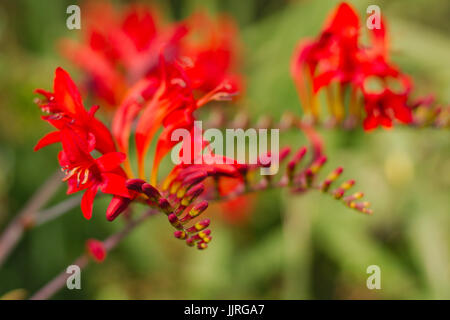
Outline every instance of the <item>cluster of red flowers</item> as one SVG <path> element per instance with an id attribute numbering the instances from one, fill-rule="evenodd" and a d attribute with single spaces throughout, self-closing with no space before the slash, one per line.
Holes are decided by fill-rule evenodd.
<path id="1" fill-rule="evenodd" d="M 370 30 L 371 46 L 365 46 L 360 43 L 360 20 L 355 10 L 349 4 L 341 3 L 333 13 L 317 39 L 300 42 L 292 61 L 291 70 L 305 114 L 311 116 L 314 120 L 318 120 L 320 116 L 320 107 L 318 101 L 318 94 L 321 89 L 325 87 L 328 107 L 333 122 L 339 123 L 343 121 L 348 110 L 347 122 L 354 122 L 361 117 L 364 109 L 366 115 L 363 124 L 365 130 L 371 130 L 380 125 L 386 128 L 392 127 L 394 119 L 406 124 L 412 122 L 412 108 L 408 103 L 411 87 L 411 80 L 396 66 L 390 61 L 385 21 L 381 19 L 380 28 Z M 348 95 L 348 109 L 346 105 L 346 95 Z M 374 83 L 378 88 L 373 88 Z"/>
<path id="2" fill-rule="evenodd" d="M 111 222 L 134 202 L 144 203 L 165 213 L 170 223 L 176 229 L 175 237 L 186 241 L 188 245 L 204 249 L 212 239 L 208 219 L 198 219 L 209 205 L 204 199 L 220 198 L 227 199 L 231 195 L 240 196 L 246 191 L 262 190 L 268 186 L 290 187 L 297 194 L 314 188 L 329 193 L 350 207 L 364 213 L 371 213 L 368 202 L 357 202 L 363 196 L 360 192 L 344 196 L 355 182 L 350 179 L 331 191 L 330 186 L 342 174 L 342 168 L 337 168 L 320 184 L 316 183 L 318 173 L 326 161 L 320 140 L 312 127 L 305 122 L 292 120 L 307 136 L 313 145 L 314 153 L 307 167 L 299 170 L 299 164 L 307 150 L 301 148 L 286 166 L 283 177 L 278 181 L 268 176 L 252 186 L 247 179 L 258 169 L 268 165 L 261 161 L 254 165 L 245 165 L 231 159 L 221 162 L 227 164 L 202 164 L 182 163 L 174 167 L 162 184 L 157 183 L 160 163 L 178 142 L 170 139 L 175 129 L 195 130 L 196 110 L 212 101 L 231 100 L 242 88 L 242 80 L 236 71 L 237 59 L 236 30 L 232 21 L 224 16 L 213 19 L 204 13 L 198 13 L 177 24 L 162 22 L 156 10 L 142 6 L 129 6 L 121 14 L 104 2 L 86 5 L 82 41 L 64 40 L 61 44 L 63 54 L 81 68 L 87 77 L 85 90 L 91 93 L 95 101 L 107 106 L 103 117 L 111 120 L 111 129 L 96 117 L 97 106 L 85 109 L 79 90 L 67 72 L 60 68 L 56 69 L 53 92 L 40 89 L 35 91 L 43 96 L 36 102 L 47 115 L 42 118 L 57 129 L 41 138 L 34 150 L 59 142 L 61 148 L 58 159 L 68 185 L 67 194 L 83 191 L 81 209 L 86 219 L 91 219 L 94 200 L 99 191 L 113 196 L 105 215 Z M 391 127 L 393 119 L 406 123 L 412 122 L 412 107 L 407 104 L 412 83 L 389 61 L 384 21 L 380 28 L 372 31 L 372 46 L 364 47 L 359 42 L 359 18 L 352 8 L 344 3 L 339 6 L 317 40 L 301 43 L 292 63 L 292 71 L 305 112 L 317 120 L 319 116 L 318 94 L 322 87 L 326 89 L 330 112 L 335 122 L 343 122 L 345 115 L 345 91 L 349 92 L 349 122 L 361 117 L 363 106 L 366 113 L 364 127 L 367 131 L 378 126 Z M 87 248 L 100 261 L 104 259 L 103 251 L 94 241 Z M 148 168 L 148 152 L 152 144 L 156 146 L 152 166 Z M 381 91 L 372 92 L 369 85 L 373 79 L 381 82 Z M 200 141 L 207 152 L 201 149 L 201 156 L 223 157 L 209 152 L 207 143 Z M 290 149 L 280 151 L 279 162 L 287 159 Z M 394 80 L 403 86 L 398 92 L 389 85 Z M 192 154 L 192 160 L 200 155 Z"/>
<path id="3" fill-rule="evenodd" d="M 44 112 L 49 114 L 42 117 L 57 130 L 41 138 L 34 150 L 59 142 L 62 148 L 59 154 L 59 161 L 68 185 L 67 194 L 84 191 L 81 203 L 81 209 L 85 218 L 91 219 L 94 199 L 99 191 L 113 196 L 106 213 L 107 219 L 111 221 L 124 212 L 132 201 L 140 201 L 159 208 L 167 214 L 170 221 L 184 236 L 189 244 L 197 243 L 202 250 L 210 239 L 209 231 L 202 230 L 210 223 L 200 222 L 189 228 L 179 228 L 207 208 L 204 203 L 193 204 L 203 190 L 197 178 L 184 172 L 182 176 L 184 194 L 175 199 L 167 199 L 156 189 L 159 164 L 176 143 L 170 139 L 172 132 L 179 127 L 193 131 L 196 110 L 211 101 L 229 100 L 240 91 L 241 81 L 234 71 L 236 49 L 233 22 L 224 16 L 214 20 L 204 13 L 198 13 L 176 25 L 158 23 L 156 11 L 147 7 L 130 6 L 123 15 L 115 12 L 109 4 L 97 3 L 86 7 L 86 14 L 102 18 L 88 19 L 82 44 L 68 39 L 62 42 L 63 53 L 84 70 L 88 77 L 88 88 L 97 100 L 114 108 L 111 130 L 96 117 L 98 105 L 86 110 L 83 104 L 80 92 L 68 73 L 61 68 L 56 68 L 53 93 L 40 89 L 36 91 L 44 97 L 36 101 Z M 149 148 L 153 142 L 157 145 L 150 175 L 151 185 L 145 182 L 147 176 L 146 159 Z M 225 167 L 210 165 L 201 176 L 221 176 L 226 170 L 233 171 L 237 165 Z M 138 174 L 133 172 L 130 160 L 130 138 L 133 132 Z M 177 217 L 184 212 L 188 212 L 180 222 Z"/>
<path id="4" fill-rule="evenodd" d="M 164 21 L 156 8 L 136 4 L 116 10 L 109 2 L 86 2 L 83 6 L 83 38 L 81 42 L 65 39 L 59 44 L 62 54 L 82 69 L 87 75 L 86 85 L 96 98 L 110 108 L 116 108 L 132 86 L 144 78 L 153 79 L 155 91 L 160 79 L 159 57 L 162 53 L 166 62 L 170 64 L 178 59 L 185 67 L 184 71 L 190 80 L 190 86 L 195 92 L 206 93 L 214 89 L 227 78 L 240 86 L 241 80 L 236 71 L 237 63 L 239 59 L 237 37 L 237 29 L 232 19 L 224 14 L 213 19 L 206 12 L 197 12 L 180 23 L 171 23 Z"/>

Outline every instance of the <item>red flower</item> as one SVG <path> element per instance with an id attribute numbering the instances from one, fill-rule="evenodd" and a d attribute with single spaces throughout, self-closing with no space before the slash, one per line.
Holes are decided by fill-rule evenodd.
<path id="1" fill-rule="evenodd" d="M 117 105 L 125 93 L 128 86 L 135 83 L 145 76 L 155 71 L 158 65 L 158 55 L 163 51 L 167 59 L 172 60 L 177 57 L 179 42 L 186 33 L 186 28 L 182 25 L 168 25 L 163 28 L 158 24 L 156 9 L 134 5 L 127 8 L 124 14 L 118 13 L 107 3 L 88 3 L 83 11 L 86 15 L 85 19 L 87 26 L 83 28 L 84 32 L 84 41 L 80 43 L 65 39 L 61 44 L 62 53 L 81 68 L 88 74 L 91 87 L 96 95 L 113 107 Z"/>
<path id="2" fill-rule="evenodd" d="M 397 96 L 387 85 L 389 79 L 404 81 L 405 77 L 401 73 L 397 67 L 390 63 L 385 21 L 382 20 L 380 29 L 371 30 L 370 34 L 372 41 L 372 46 L 363 46 L 359 44 L 359 31 L 360 25 L 359 18 L 355 10 L 349 4 L 343 3 L 334 11 L 317 40 L 308 41 L 300 43 L 292 61 L 291 70 L 305 113 L 313 116 L 315 120 L 319 120 L 319 112 L 320 108 L 317 93 L 321 88 L 326 88 L 328 107 L 335 121 L 340 122 L 348 111 L 351 122 L 360 117 L 364 106 L 367 116 L 363 126 L 367 130 L 377 127 L 379 123 L 385 127 L 390 127 L 394 118 L 404 123 L 408 123 L 412 121 L 411 113 L 406 103 L 409 95 L 409 89 Z M 368 78 L 378 79 L 383 85 L 382 94 L 369 94 L 364 87 Z M 346 107 L 345 91 L 350 91 L 349 107 Z M 362 95 L 364 104 L 359 103 Z M 337 83 L 337 87 L 332 84 Z"/>
<path id="3" fill-rule="evenodd" d="M 158 77 L 158 61 L 160 53 L 168 63 L 178 60 L 185 64 L 184 68 L 193 89 L 203 94 L 214 89 L 226 79 L 232 79 L 242 92 L 242 81 L 236 70 L 238 57 L 237 30 L 233 20 L 226 16 L 220 16 L 213 20 L 206 14 L 202 12 L 193 15 L 180 24 L 168 24 L 161 20 L 155 8 L 139 5 L 131 5 L 120 13 L 116 11 L 107 3 L 88 3 L 84 7 L 86 25 L 83 29 L 83 39 L 78 42 L 71 40 L 62 40 L 61 49 L 63 55 L 80 67 L 88 76 L 88 87 L 95 95 L 114 108 L 119 104 L 129 88 L 146 77 Z"/>
<path id="4" fill-rule="evenodd" d="M 80 191 L 85 191 L 81 203 L 81 209 L 85 218 L 90 219 L 92 215 L 93 201 L 99 189 L 105 193 L 131 198 L 131 196 L 125 185 L 127 179 L 124 171 L 120 168 L 120 164 L 124 161 L 125 157 L 124 153 L 114 152 L 107 153 L 96 159 L 91 156 L 89 145 L 70 129 L 62 129 L 60 133 L 63 150 L 59 153 L 59 162 L 66 175 L 64 179 L 68 184 L 67 194 L 71 194 Z"/>
<path id="5" fill-rule="evenodd" d="M 239 50 L 237 27 L 234 22 L 229 16 L 221 15 L 213 19 L 205 12 L 201 11 L 194 14 L 187 19 L 186 24 L 189 32 L 182 43 L 181 54 L 184 60 L 189 62 L 189 66 L 186 70 L 187 75 L 191 81 L 191 85 L 195 89 L 205 93 L 215 89 L 222 82 L 226 79 L 233 78 L 242 93 L 242 81 L 238 75 L 233 72 L 237 67 Z"/>
<path id="6" fill-rule="evenodd" d="M 40 89 L 35 91 L 44 96 L 45 101 L 37 100 L 40 107 L 44 112 L 52 114 L 51 115 L 42 117 L 52 125 L 59 130 L 69 127 L 80 136 L 84 138 L 94 148 L 102 153 L 106 153 L 116 151 L 112 137 L 109 131 L 105 125 L 93 116 L 99 107 L 92 107 L 89 112 L 85 110 L 79 91 L 67 72 L 60 67 L 55 70 L 54 89 L 53 93 Z M 61 141 L 60 131 L 55 131 L 44 136 L 35 147 L 35 151 L 50 144 Z"/>
<path id="7" fill-rule="evenodd" d="M 165 60 L 161 56 L 160 73 L 160 77 L 161 81 L 157 90 L 150 101 L 143 110 L 136 127 L 136 143 L 139 171 L 139 177 L 145 178 L 144 163 L 144 159 L 151 141 L 159 128 L 164 125 L 165 129 L 161 135 L 167 138 L 168 132 L 176 127 L 172 125 L 175 124 L 180 128 L 189 128 L 193 123 L 193 119 L 192 114 L 196 107 L 189 80 L 186 75 L 182 67 L 177 63 L 166 64 Z M 152 173 L 152 184 L 156 183 L 155 176 L 159 163 L 162 158 L 168 150 L 165 148 L 155 156 Z M 176 144 L 176 142 L 171 143 Z"/>
<path id="8" fill-rule="evenodd" d="M 158 130 L 163 126 L 163 130 L 158 137 L 155 157 L 153 163 L 151 183 L 156 185 L 156 176 L 160 162 L 163 158 L 177 142 L 171 139 L 172 132 L 176 129 L 183 128 L 189 130 L 193 130 L 194 119 L 193 112 L 211 100 L 229 100 L 235 94 L 236 87 L 225 80 L 214 89 L 196 101 L 193 95 L 193 89 L 182 65 L 177 61 L 169 63 L 161 55 L 160 59 L 159 76 L 148 78 L 136 84 L 128 93 L 113 120 L 113 133 L 121 151 L 128 152 L 128 143 L 131 125 L 135 118 L 139 116 L 135 136 L 139 173 L 140 178 L 145 178 L 145 169 L 144 162 L 149 146 Z"/>
<path id="9" fill-rule="evenodd" d="M 51 114 L 43 118 L 57 129 L 40 140 L 34 149 L 37 150 L 51 143 L 61 142 L 62 150 L 59 155 L 60 165 L 66 173 L 65 180 L 68 184 L 68 193 L 84 191 L 81 203 L 82 212 L 87 219 L 91 219 L 94 199 L 99 190 L 113 196 L 106 213 L 107 220 L 113 220 L 135 200 L 144 200 L 140 193 L 126 188 L 126 181 L 134 176 L 129 157 L 129 142 L 133 123 L 137 124 L 134 134 L 140 178 L 145 178 L 145 158 L 151 142 L 156 142 L 156 150 L 151 172 L 151 182 L 155 185 L 160 162 L 177 142 L 171 139 L 172 131 L 182 128 L 193 131 L 196 110 L 212 100 L 230 100 L 236 93 L 241 79 L 230 70 L 235 67 L 235 31 L 230 19 L 221 18 L 217 24 L 205 16 L 198 15 L 189 20 L 187 25 L 203 39 L 198 44 L 191 40 L 181 43 L 188 27 L 181 24 L 161 26 L 154 10 L 141 6 L 130 6 L 125 14 L 120 14 L 104 3 L 86 6 L 85 14 L 84 41 L 78 43 L 67 40 L 61 45 L 65 54 L 87 72 L 90 86 L 96 96 L 111 104 L 121 104 L 113 118 L 112 135 L 104 124 L 95 118 L 96 106 L 87 111 L 84 107 L 79 91 L 68 74 L 59 67 L 56 71 L 53 92 L 36 90 L 45 97 L 37 102 L 42 110 Z M 225 165 L 206 169 L 207 174 L 235 175 L 236 167 Z M 98 151 L 103 155 L 94 159 L 94 151 Z"/>
<path id="10" fill-rule="evenodd" d="M 293 62 L 292 71 L 295 78 L 301 76 L 297 73 L 307 66 L 307 70 L 313 80 L 313 88 L 315 92 L 328 85 L 332 80 L 336 80 L 342 83 L 348 82 L 352 80 L 358 70 L 358 53 L 359 19 L 353 8 L 345 3 L 341 3 L 333 13 L 329 19 L 317 41 L 309 42 L 304 42 L 299 45 L 297 56 Z"/>
<path id="11" fill-rule="evenodd" d="M 365 130 L 370 130 L 374 129 L 380 125 L 386 128 L 392 128 L 392 119 L 396 119 L 403 123 L 408 123 L 412 122 L 412 109 L 408 106 L 407 102 L 410 89 L 410 84 L 407 78 L 402 78 L 404 87 L 403 92 L 395 92 L 389 88 L 385 88 L 380 92 L 372 93 L 368 92 L 364 92 L 365 105 L 365 109 L 367 113 L 367 116 L 364 121 L 363 124 Z"/>

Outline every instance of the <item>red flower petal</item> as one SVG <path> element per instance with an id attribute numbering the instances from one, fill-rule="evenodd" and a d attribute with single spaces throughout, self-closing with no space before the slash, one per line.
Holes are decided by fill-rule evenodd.
<path id="1" fill-rule="evenodd" d="M 104 153 L 112 152 L 116 151 L 116 149 L 111 133 L 107 127 L 103 123 L 94 117 L 90 118 L 88 123 L 90 132 L 95 136 L 95 140 L 96 142 L 95 147 L 99 152 Z"/>
<path id="2" fill-rule="evenodd" d="M 126 198 L 118 196 L 114 196 L 111 201 L 107 209 L 106 213 L 106 217 L 108 221 L 112 221 L 120 214 L 127 209 L 131 201 L 131 199 Z"/>
<path id="3" fill-rule="evenodd" d="M 83 69 L 93 77 L 94 89 L 98 96 L 99 96 L 111 105 L 116 104 L 125 87 L 125 82 L 120 74 L 115 70 L 113 65 L 108 61 L 99 53 L 86 46 L 80 45 L 68 40 L 66 40 L 60 43 L 60 49 L 63 55 Z"/>
<path id="4" fill-rule="evenodd" d="M 325 29 L 333 33 L 340 33 L 346 36 L 356 36 L 359 28 L 359 18 L 355 10 L 348 4 L 344 2 L 339 5 L 336 10 L 332 13 L 331 18 L 329 21 L 328 27 Z M 356 32 L 356 34 L 348 34 L 351 33 Z"/>
<path id="5" fill-rule="evenodd" d="M 37 151 L 42 148 L 48 145 L 62 141 L 61 140 L 60 133 L 59 131 L 55 131 L 47 134 L 42 138 L 40 139 L 34 148 L 34 151 Z"/>
<path id="6" fill-rule="evenodd" d="M 81 202 L 81 209 L 83 214 L 85 218 L 89 220 L 92 217 L 93 203 L 94 200 L 98 190 L 98 185 L 94 185 L 87 189 L 83 195 Z"/>
<path id="7" fill-rule="evenodd" d="M 101 176 L 103 181 L 100 187 L 100 190 L 104 193 L 110 194 L 117 195 L 130 198 L 131 196 L 129 190 L 126 188 L 126 184 L 127 178 L 123 176 L 113 173 L 102 173 Z"/>
<path id="8" fill-rule="evenodd" d="M 130 88 L 120 107 L 115 114 L 112 125 L 112 132 L 118 144 L 119 150 L 126 153 L 128 152 L 129 138 L 132 123 L 142 108 L 142 102 L 154 95 L 159 85 L 159 80 L 155 78 L 147 78 L 141 81 L 140 81 Z"/>
<path id="9" fill-rule="evenodd" d="M 104 155 L 96 159 L 95 161 L 100 170 L 103 172 L 113 171 L 113 170 L 118 168 L 122 162 L 126 159 L 126 155 L 124 153 L 118 152 L 112 152 Z"/>
<path id="10" fill-rule="evenodd" d="M 57 102 L 65 109 L 67 113 L 72 114 L 76 114 L 80 116 L 86 113 L 82 103 L 81 96 L 76 86 L 67 72 L 60 67 L 58 67 L 55 72 L 54 87 L 54 95 Z"/>
<path id="11" fill-rule="evenodd" d="M 369 131 L 374 129 L 378 127 L 378 122 L 375 116 L 371 115 L 369 115 L 364 119 L 363 126 L 363 127 L 365 131 Z"/>

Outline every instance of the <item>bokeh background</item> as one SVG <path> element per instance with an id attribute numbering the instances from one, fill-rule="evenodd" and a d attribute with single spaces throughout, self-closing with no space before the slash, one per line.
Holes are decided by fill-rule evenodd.
<path id="1" fill-rule="evenodd" d="M 255 196 L 253 209 L 241 219 L 229 219 L 216 206 L 208 210 L 213 219 L 214 240 L 206 251 L 193 250 L 173 238 L 171 228 L 162 216 L 151 219 L 134 231 L 111 253 L 103 264 L 92 264 L 82 272 L 82 290 L 62 290 L 54 297 L 61 299 L 415 299 L 450 299 L 449 259 L 450 251 L 450 146 L 448 130 L 397 128 L 389 131 L 380 129 L 370 134 L 361 131 L 321 130 L 329 159 L 327 170 L 342 164 L 346 178 L 356 178 L 358 187 L 372 203 L 375 215 L 367 216 L 353 211 L 331 198 L 312 192 L 300 197 L 294 197 L 283 191 L 273 191 Z M 34 154 L 33 145 L 50 128 L 39 118 L 41 113 L 33 102 L 35 88 L 51 88 L 55 67 L 62 66 L 78 79 L 77 69 L 58 54 L 54 44 L 62 37 L 76 37 L 75 32 L 66 29 L 66 7 L 75 1 L 45 0 L 20 0 L 0 2 L 0 230 L 4 229 L 34 192 L 58 167 L 55 146 Z M 278 118 L 284 109 L 300 114 L 300 106 L 289 72 L 290 57 L 298 39 L 317 35 L 324 19 L 338 1 L 228 0 L 190 1 L 173 0 L 157 2 L 169 18 L 182 19 L 199 7 L 205 7 L 212 13 L 226 11 L 236 19 L 240 27 L 244 53 L 243 65 L 247 88 L 244 108 L 254 116 L 265 114 Z M 417 95 L 434 93 L 441 103 L 450 101 L 450 2 L 446 0 L 376 1 L 387 19 L 392 41 L 393 60 L 415 79 Z M 30 295 L 67 266 L 82 252 L 86 238 L 104 239 L 123 225 L 123 221 L 107 222 L 104 214 L 108 199 L 98 199 L 92 221 L 84 220 L 78 207 L 61 217 L 27 232 L 0 271 L 0 296 L 18 288 Z M 368 290 L 366 268 L 374 264 L 381 267 L 381 290 Z M 283 143 L 297 148 L 306 142 L 300 133 L 283 134 Z M 375 1 L 350 1 L 365 18 L 365 9 Z M 65 188 L 62 184 L 48 206 L 65 199 Z"/>

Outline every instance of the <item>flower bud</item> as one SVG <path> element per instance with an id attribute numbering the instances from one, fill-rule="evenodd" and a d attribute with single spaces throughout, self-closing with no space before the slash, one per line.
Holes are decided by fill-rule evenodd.
<path id="1" fill-rule="evenodd" d="M 174 236 L 179 239 L 183 240 L 186 239 L 187 235 L 185 231 L 179 230 L 178 230 L 174 232 Z"/>
<path id="2" fill-rule="evenodd" d="M 208 247 L 206 243 L 204 242 L 199 242 L 197 245 L 197 247 L 199 250 L 203 250 L 207 248 Z"/>
<path id="3" fill-rule="evenodd" d="M 364 194 L 361 192 L 357 192 L 349 196 L 343 198 L 343 201 L 349 203 L 355 200 L 361 199 L 362 198 Z"/>
<path id="4" fill-rule="evenodd" d="M 185 230 L 188 231 L 186 232 L 192 233 L 200 231 L 208 227 L 210 223 L 210 220 L 208 219 L 206 219 L 199 222 L 198 222 L 191 227 Z"/>
<path id="5" fill-rule="evenodd" d="M 324 165 L 327 160 L 328 159 L 324 156 L 320 156 L 317 160 L 315 160 L 311 166 L 308 168 L 313 172 L 311 173 L 316 174 L 321 168 Z"/>
<path id="6" fill-rule="evenodd" d="M 147 195 L 148 196 L 150 200 L 157 202 L 160 199 L 161 195 L 157 189 L 153 186 L 147 183 L 144 183 L 141 188 L 143 193 Z"/>
<path id="7" fill-rule="evenodd" d="M 207 178 L 208 176 L 207 172 L 203 171 L 199 171 L 201 172 L 197 172 L 190 174 L 184 178 L 182 183 L 184 187 L 185 186 L 189 186 L 197 184 L 201 182 Z"/>
<path id="8" fill-rule="evenodd" d="M 332 192 L 336 199 L 338 199 L 342 198 L 346 191 L 352 187 L 354 185 L 355 181 L 353 180 L 349 180 L 345 182 L 339 187 Z"/>
<path id="9" fill-rule="evenodd" d="M 183 230 L 183 227 L 181 223 L 177 217 L 176 214 L 172 213 L 168 215 L 168 219 L 172 226 L 176 228 L 176 229 Z"/>
<path id="10" fill-rule="evenodd" d="M 171 208 L 170 204 L 167 199 L 163 198 L 160 198 L 158 202 L 158 204 L 159 208 L 165 212 L 166 214 L 170 214 L 171 212 Z"/>
<path id="11" fill-rule="evenodd" d="M 181 205 L 186 206 L 187 206 L 196 198 L 201 194 L 203 193 L 205 189 L 204 185 L 200 183 L 194 186 L 187 191 L 185 195 L 181 201 Z"/>
<path id="12" fill-rule="evenodd" d="M 189 212 L 189 216 L 194 217 L 198 216 L 200 214 L 207 209 L 208 205 L 208 203 L 205 199 L 194 206 Z"/>
<path id="13" fill-rule="evenodd" d="M 131 190 L 139 192 L 139 193 L 142 192 L 141 186 L 145 183 L 145 181 L 141 179 L 130 179 L 126 181 L 126 187 Z"/>
<path id="14" fill-rule="evenodd" d="M 331 172 L 326 178 L 322 184 L 321 189 L 323 190 L 321 191 L 327 192 L 331 184 L 340 176 L 343 171 L 343 169 L 342 167 L 338 167 L 338 168 Z"/>
<path id="15" fill-rule="evenodd" d="M 95 261 L 99 263 L 103 262 L 106 257 L 107 253 L 105 248 L 104 247 L 103 242 L 100 241 L 95 239 L 90 239 L 86 241 L 86 249 L 90 257 Z"/>
<path id="16" fill-rule="evenodd" d="M 295 169 L 298 164 L 303 158 L 305 155 L 307 151 L 307 147 L 303 147 L 299 149 L 292 159 L 287 165 L 287 174 L 289 181 L 292 181 L 294 174 Z"/>
<path id="17" fill-rule="evenodd" d="M 208 206 L 208 202 L 205 200 L 203 200 L 195 205 L 180 221 L 184 223 L 198 216 L 204 211 L 206 210 Z"/>
<path id="18" fill-rule="evenodd" d="M 287 146 L 285 147 L 283 147 L 279 152 L 279 162 L 281 162 L 290 154 L 291 150 L 291 148 Z"/>
<path id="19" fill-rule="evenodd" d="M 370 206 L 370 202 L 365 201 L 363 202 L 358 202 L 360 203 L 354 202 L 347 203 L 349 207 L 357 210 L 364 213 L 371 214 L 372 212 L 372 210 L 368 208 Z"/>
<path id="20" fill-rule="evenodd" d="M 108 221 L 112 221 L 120 214 L 127 209 L 131 201 L 131 199 L 119 196 L 114 196 L 111 201 L 106 211 L 106 217 Z"/>

